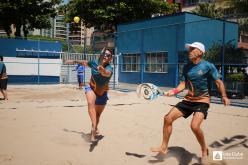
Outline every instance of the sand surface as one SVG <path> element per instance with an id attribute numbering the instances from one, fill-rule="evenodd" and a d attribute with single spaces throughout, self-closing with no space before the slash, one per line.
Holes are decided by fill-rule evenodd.
<path id="1" fill-rule="evenodd" d="M 171 106 L 176 104 L 180 99 L 173 97 L 161 97 L 153 101 L 149 101 L 143 100 L 137 97 L 135 92 L 123 92 L 110 90 L 109 95 L 109 100 L 100 122 L 100 134 L 97 141 L 93 143 L 89 143 L 89 136 L 91 125 L 87 109 L 87 104 L 83 90 L 76 89 L 74 85 L 26 85 L 18 86 L 8 86 L 9 101 L 0 100 L 0 165 L 153 165 L 190 165 L 209 164 L 248 165 L 248 109 L 244 108 L 231 106 L 225 107 L 219 104 L 211 104 L 209 111 L 208 119 L 203 122 L 202 127 L 210 152 L 209 158 L 203 160 L 199 159 L 201 154 L 199 145 L 190 128 L 191 117 L 187 119 L 181 118 L 176 121 L 173 126 L 173 131 L 169 145 L 169 152 L 166 156 L 150 152 L 150 147 L 159 146 L 162 139 L 163 116 L 170 110 Z M 213 161 L 212 155 L 214 151 L 223 151 L 226 157 L 223 161 Z"/>

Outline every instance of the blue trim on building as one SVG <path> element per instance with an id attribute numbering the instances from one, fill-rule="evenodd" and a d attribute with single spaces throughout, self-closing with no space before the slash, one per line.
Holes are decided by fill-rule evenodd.
<path id="1" fill-rule="evenodd" d="M 62 48 L 62 46 L 60 42 L 54 41 L 48 41 L 32 40 L 14 39 L 0 38 L 0 55 L 4 56 L 5 57 L 16 57 L 17 55 L 16 49 L 36 50 L 47 51 L 61 52 Z M 39 55 L 46 55 L 46 53 L 42 53 Z M 37 56 L 37 53 L 34 55 Z M 30 54 L 31 56 L 31 51 Z M 48 57 L 49 59 L 49 56 Z"/>
<path id="2" fill-rule="evenodd" d="M 60 77 L 58 76 L 39 76 L 29 75 L 31 76 L 23 75 L 8 75 L 8 84 L 59 84 L 60 82 Z"/>

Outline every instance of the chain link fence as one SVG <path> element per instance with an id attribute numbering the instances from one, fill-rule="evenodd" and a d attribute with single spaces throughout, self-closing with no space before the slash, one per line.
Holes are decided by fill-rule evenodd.
<path id="1" fill-rule="evenodd" d="M 77 78 L 76 65 L 69 65 L 64 62 L 67 60 L 84 60 L 88 61 L 97 60 L 99 59 L 99 54 L 90 54 L 72 53 L 62 53 L 61 56 L 62 63 L 61 68 L 60 82 L 63 83 L 67 83 L 76 84 L 77 82 Z M 112 62 L 111 64 L 114 69 L 114 72 L 110 80 L 110 83 L 113 87 L 118 84 L 118 67 Z M 85 84 L 89 83 L 91 76 L 91 69 L 87 67 L 86 66 L 84 73 L 84 82 Z M 118 55 L 113 55 L 113 61 L 118 61 Z"/>
<path id="2" fill-rule="evenodd" d="M 119 57 L 114 66 L 118 69 L 118 82 L 113 88 L 124 92 L 135 91 L 138 84 L 150 82 L 155 84 L 166 90 L 173 88 L 180 82 L 182 74 L 183 65 L 188 62 L 188 53 L 184 46 L 186 42 L 191 43 L 195 41 L 200 41 L 205 44 L 207 51 L 204 56 L 204 59 L 214 64 L 216 67 L 225 85 L 228 97 L 231 99 L 231 105 L 235 105 L 244 107 L 248 107 L 248 52 L 238 47 L 238 30 L 235 34 L 236 25 L 225 21 L 208 18 L 198 21 L 192 21 L 180 23 L 169 23 L 168 25 L 164 25 L 152 27 L 143 25 L 143 29 L 138 27 L 124 31 L 119 31 L 111 35 L 115 45 L 118 50 Z M 210 84 L 212 102 L 221 103 L 219 92 L 214 82 Z M 177 96 L 181 98 L 187 93 L 183 92 Z M 98 42 L 107 43 L 110 41 L 102 39 L 102 40 Z M 131 26 L 134 27 L 133 23 Z"/>
<path id="3" fill-rule="evenodd" d="M 26 80 L 30 79 L 34 82 L 39 84 L 42 83 L 44 77 L 48 83 L 56 82 L 61 83 L 70 83 L 77 84 L 76 65 L 69 65 L 65 64 L 65 60 L 98 60 L 100 50 L 104 47 L 109 49 L 115 54 L 111 64 L 114 69 L 114 73 L 111 79 L 110 86 L 112 89 L 119 90 L 124 92 L 135 91 L 138 84 L 148 82 L 154 83 L 165 90 L 171 89 L 177 85 L 181 79 L 183 66 L 188 60 L 188 54 L 184 46 L 185 42 L 201 41 L 207 45 L 207 51 L 203 58 L 214 64 L 218 70 L 225 85 L 227 93 L 233 105 L 248 107 L 248 53 L 238 47 L 237 42 L 230 34 L 232 33 L 225 22 L 208 18 L 200 21 L 194 21 L 179 23 L 170 23 L 166 25 L 147 27 L 107 34 L 101 33 L 93 33 L 91 39 L 85 39 L 84 45 L 73 46 L 69 40 L 64 45 L 64 52 L 48 50 L 37 40 L 36 47 L 27 50 L 17 47 L 16 52 L 16 56 L 23 59 L 20 61 L 15 61 L 8 56 L 6 63 L 10 74 L 14 73 L 16 75 L 15 79 L 24 84 Z M 221 102 L 218 91 L 214 83 L 211 83 L 212 101 L 219 103 Z M 87 85 L 91 76 L 89 67 L 85 71 L 84 81 Z M 25 78 L 25 80 L 20 78 L 27 70 L 29 75 L 34 75 Z M 215 34 L 211 34 L 214 38 L 209 37 L 208 33 L 215 32 L 218 26 L 221 26 Z M 204 29 L 206 34 L 202 35 L 202 31 L 198 32 L 196 28 Z M 194 37 L 190 37 L 189 33 L 194 33 Z M 183 97 L 184 93 L 178 96 Z M 213 23 L 216 27 L 212 27 Z M 49 60 L 45 59 L 49 56 Z"/>

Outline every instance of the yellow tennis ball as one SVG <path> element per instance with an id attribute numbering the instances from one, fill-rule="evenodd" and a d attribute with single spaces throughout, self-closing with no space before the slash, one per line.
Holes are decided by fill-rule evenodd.
<path id="1" fill-rule="evenodd" d="M 78 16 L 75 16 L 74 18 L 74 22 L 77 23 L 79 23 L 80 19 Z"/>

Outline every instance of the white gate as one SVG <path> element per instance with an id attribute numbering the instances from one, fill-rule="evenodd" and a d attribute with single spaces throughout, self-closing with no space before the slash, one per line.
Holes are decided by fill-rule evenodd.
<path id="1" fill-rule="evenodd" d="M 92 54 L 88 54 L 84 55 L 79 53 L 62 53 L 61 55 L 62 63 L 61 68 L 60 83 L 77 83 L 77 76 L 76 69 L 76 65 L 71 65 L 65 64 L 65 61 L 68 60 L 88 60 L 86 61 L 94 60 L 98 59 L 99 55 Z M 119 84 L 118 83 L 118 66 L 116 63 L 115 68 L 112 62 L 112 66 L 114 69 L 114 75 L 111 77 L 110 84 L 112 84 L 115 82 L 115 85 Z M 85 73 L 85 82 L 86 84 L 89 82 L 91 75 L 91 69 L 87 67 L 86 66 Z M 114 55 L 115 59 L 115 62 L 118 62 L 118 56 L 116 55 Z M 115 77 L 115 81 L 114 80 Z"/>

